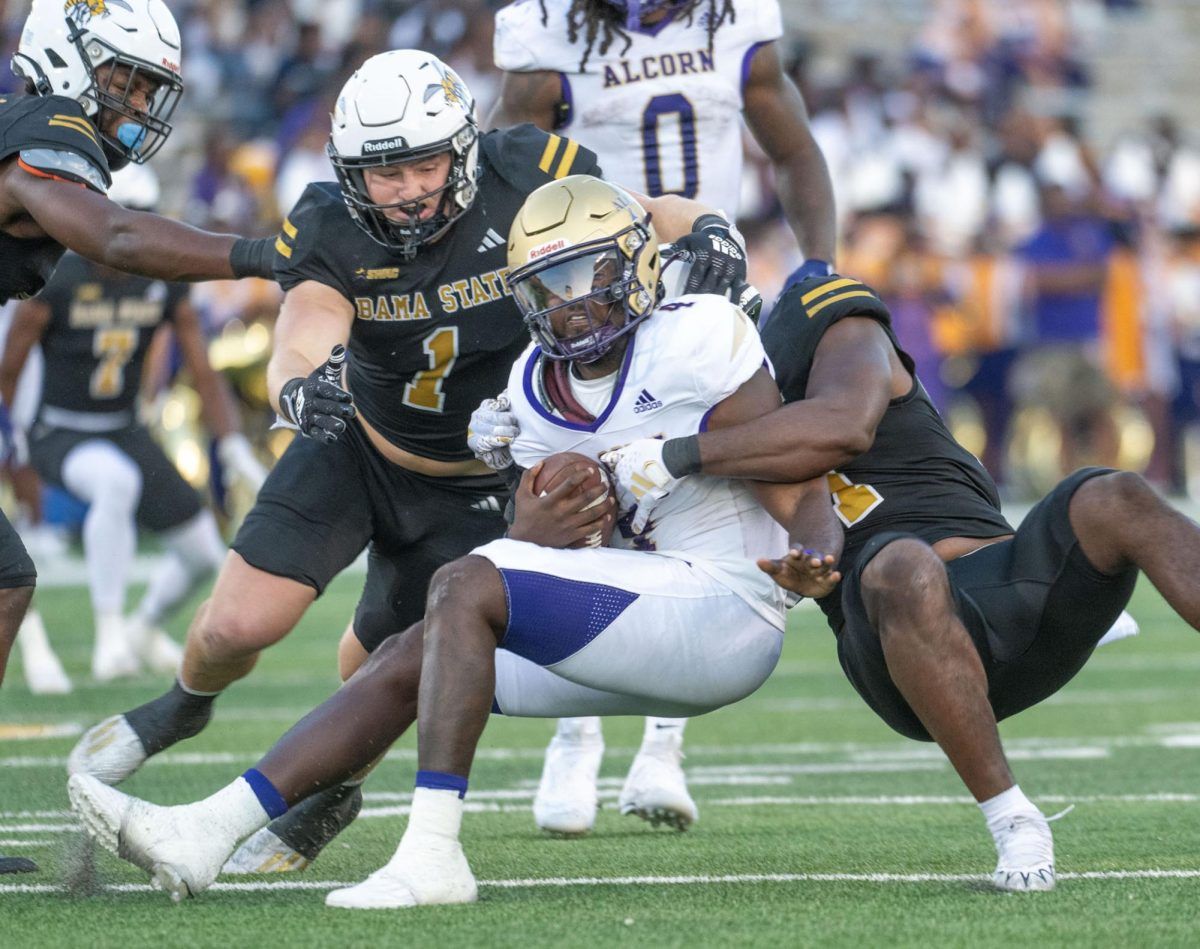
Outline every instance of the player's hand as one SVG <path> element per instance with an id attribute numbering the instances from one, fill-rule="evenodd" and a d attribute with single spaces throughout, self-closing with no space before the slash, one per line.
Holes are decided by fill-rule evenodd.
<path id="1" fill-rule="evenodd" d="M 739 293 L 747 280 L 747 260 L 745 252 L 733 235 L 730 224 L 718 215 L 706 214 L 697 219 L 691 232 L 673 243 L 673 251 L 679 258 L 690 263 L 690 268 L 683 292 L 725 294 L 734 288 Z"/>
<path id="2" fill-rule="evenodd" d="M 506 391 L 493 399 L 485 399 L 472 414 L 468 427 L 467 443 L 472 452 L 491 469 L 500 471 L 513 464 L 510 446 L 519 433 L 519 426 L 516 417 L 511 411 L 511 404 Z"/>
<path id="3" fill-rule="evenodd" d="M 566 548 L 594 537 L 599 538 L 606 523 L 616 518 L 615 502 L 607 496 L 607 484 L 582 487 L 589 476 L 585 470 L 572 472 L 550 490 L 539 495 L 534 493 L 533 486 L 543 464 L 539 462 L 525 472 L 514 493 L 515 518 L 506 535 L 512 539 L 521 540 L 552 548 Z"/>
<path id="4" fill-rule="evenodd" d="M 841 573 L 836 568 L 835 557 L 816 551 L 792 548 L 780 559 L 759 558 L 756 565 L 782 588 L 804 597 L 819 599 L 831 593 L 841 580 Z"/>
<path id="5" fill-rule="evenodd" d="M 282 416 L 297 427 L 303 435 L 332 444 L 345 430 L 348 421 L 356 416 L 351 394 L 338 384 L 340 366 L 344 358 L 344 348 L 336 345 L 330 358 L 306 377 L 289 380 L 281 390 L 279 402 Z"/>
<path id="6" fill-rule="evenodd" d="M 679 479 L 672 475 L 663 459 L 664 439 L 644 438 L 601 454 L 600 459 L 609 470 L 616 485 L 620 509 L 635 512 L 629 528 L 636 534 L 640 534 L 645 530 L 656 504 L 671 491 Z"/>
<path id="7" fill-rule="evenodd" d="M 255 455 L 249 442 L 242 433 L 231 433 L 218 440 L 216 448 L 217 455 L 226 474 L 226 478 L 229 483 L 240 482 L 251 494 L 256 495 L 267 476 L 267 471 Z"/>

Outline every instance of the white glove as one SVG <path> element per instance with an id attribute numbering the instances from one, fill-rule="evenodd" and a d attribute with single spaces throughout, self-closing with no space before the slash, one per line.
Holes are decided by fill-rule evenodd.
<path id="1" fill-rule="evenodd" d="M 505 469 L 513 464 L 510 448 L 511 443 L 520 431 L 516 417 L 511 411 L 511 405 L 507 392 L 503 392 L 493 399 L 485 399 L 473 413 L 469 422 L 467 444 L 474 454 L 490 468 L 497 471 Z"/>
<path id="2" fill-rule="evenodd" d="M 268 472 L 255 455 L 250 444 L 242 433 L 232 433 L 221 438 L 217 444 L 217 455 L 226 474 L 227 481 L 231 484 L 235 481 L 239 481 L 255 494 L 264 482 Z"/>
<path id="3" fill-rule="evenodd" d="M 600 459 L 610 471 L 617 488 L 619 509 L 626 511 L 637 508 L 630 527 L 634 534 L 640 534 L 645 530 L 657 502 L 667 495 L 679 480 L 670 474 L 663 460 L 663 448 L 665 443 L 662 439 L 644 438 L 601 454 Z"/>

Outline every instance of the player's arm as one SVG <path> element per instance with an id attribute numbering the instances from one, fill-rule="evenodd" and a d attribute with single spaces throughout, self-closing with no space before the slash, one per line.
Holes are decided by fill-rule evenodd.
<path id="1" fill-rule="evenodd" d="M 19 378 L 32 348 L 39 343 L 51 321 L 52 313 L 50 306 L 36 298 L 20 302 L 13 315 L 0 361 L 0 405 L 12 406 Z"/>
<path id="2" fill-rule="evenodd" d="M 318 281 L 306 280 L 296 285 L 286 293 L 275 328 L 275 346 L 267 368 L 267 383 L 271 404 L 282 417 L 297 426 L 303 434 L 326 441 L 335 441 L 355 413 L 350 394 L 338 384 L 329 380 L 326 373 L 331 352 L 348 341 L 354 317 L 353 306 L 340 292 Z"/>
<path id="3" fill-rule="evenodd" d="M 833 264 L 836 250 L 836 218 L 832 184 L 826 162 L 811 132 L 806 108 L 798 89 L 783 72 L 776 42 L 763 45 L 753 56 L 744 92 L 744 115 L 751 132 L 770 160 L 775 173 L 776 187 L 784 212 L 804 255 L 811 261 Z"/>
<path id="4" fill-rule="evenodd" d="M 912 381 L 896 357 L 890 339 L 877 321 L 867 317 L 848 317 L 834 324 L 823 335 L 817 347 L 804 398 L 785 405 L 754 423 L 702 433 L 697 437 L 700 469 L 707 474 L 783 482 L 800 482 L 820 476 L 853 460 L 872 446 L 877 427 L 892 398 L 907 391 Z"/>
<path id="5" fill-rule="evenodd" d="M 529 122 L 546 131 L 552 131 L 560 125 L 564 103 L 562 97 L 562 83 L 558 72 L 540 71 L 529 72 L 502 72 L 501 86 L 498 98 L 484 125 L 485 129 L 505 128 Z"/>
<path id="6" fill-rule="evenodd" d="M 223 279 L 254 275 L 270 277 L 274 243 L 270 239 L 248 240 L 235 235 L 210 233 L 151 213 L 128 210 L 82 184 L 27 169 L 14 159 L 0 173 L 0 203 L 26 212 L 46 234 L 64 246 L 96 262 L 125 272 L 172 281 Z"/>

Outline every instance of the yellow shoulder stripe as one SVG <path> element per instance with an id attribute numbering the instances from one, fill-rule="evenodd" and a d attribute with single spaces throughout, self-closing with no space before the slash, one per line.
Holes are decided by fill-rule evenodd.
<path id="1" fill-rule="evenodd" d="M 801 297 L 801 303 L 806 306 L 815 299 L 837 290 L 850 286 L 861 285 L 858 281 L 852 278 L 844 278 L 826 283 L 807 293 Z"/>
<path id="2" fill-rule="evenodd" d="M 276 238 L 275 247 L 276 251 L 286 258 L 290 258 L 293 252 L 292 248 L 286 244 L 281 236 Z"/>
<path id="3" fill-rule="evenodd" d="M 95 143 L 99 145 L 97 133 L 91 123 L 82 117 L 59 114 L 55 114 L 48 121 L 48 126 L 68 128 L 86 135 Z"/>
<path id="4" fill-rule="evenodd" d="M 551 134 L 548 139 L 540 160 L 538 167 L 544 173 L 549 173 L 556 153 L 562 140 L 559 136 Z"/>
<path id="5" fill-rule="evenodd" d="M 814 307 L 807 309 L 808 318 L 812 318 L 829 305 L 848 299 L 860 297 L 875 299 L 875 295 L 865 289 L 860 289 L 838 294 L 822 301 Z"/>
<path id="6" fill-rule="evenodd" d="M 562 158 L 557 167 L 554 174 L 554 179 L 559 179 L 565 176 L 569 172 L 579 148 L 578 142 L 568 139 Z"/>
<path id="7" fill-rule="evenodd" d="M 283 231 L 289 239 L 295 239 L 298 232 L 296 227 L 290 223 L 290 219 L 285 218 L 282 224 L 282 229 Z"/>

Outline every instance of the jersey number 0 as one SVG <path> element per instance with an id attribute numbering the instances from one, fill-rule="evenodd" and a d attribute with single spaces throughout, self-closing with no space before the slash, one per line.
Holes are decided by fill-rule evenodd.
<path id="1" fill-rule="evenodd" d="M 696 197 L 699 181 L 699 164 L 696 132 L 695 111 L 689 100 L 682 93 L 651 97 L 642 115 L 642 137 L 647 196 L 657 197 L 667 193 L 675 193 L 687 198 Z M 663 156 L 660 147 L 659 123 L 664 117 L 677 116 L 680 134 L 681 152 L 679 159 L 682 170 L 682 188 L 665 190 L 663 182 Z"/>

